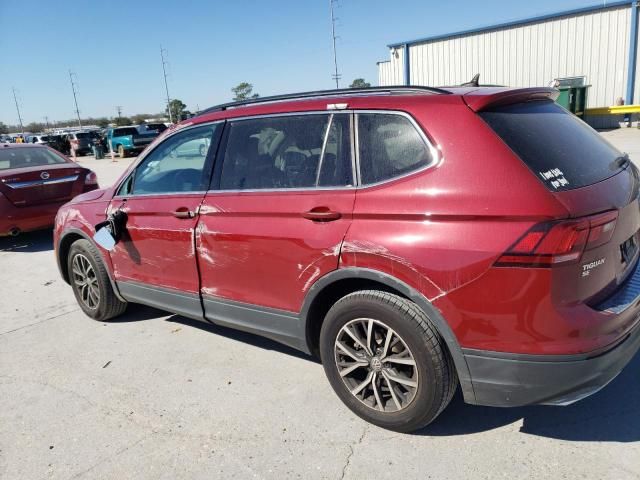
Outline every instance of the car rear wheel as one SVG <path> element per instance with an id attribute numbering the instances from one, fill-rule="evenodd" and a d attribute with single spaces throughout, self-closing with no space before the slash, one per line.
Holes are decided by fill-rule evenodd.
<path id="1" fill-rule="evenodd" d="M 370 290 L 352 293 L 339 300 L 329 311 L 321 328 L 320 343 L 321 358 L 328 379 L 340 399 L 356 414 L 367 421 L 387 429 L 402 432 L 414 431 L 431 423 L 450 402 L 457 386 L 457 381 L 452 362 L 442 340 L 426 315 L 416 304 L 399 296 L 381 291 Z"/>
<path id="2" fill-rule="evenodd" d="M 84 312 L 90 317 L 99 321 L 107 320 L 121 315 L 126 309 L 127 303 L 118 299 L 114 292 L 105 266 L 96 247 L 86 239 L 81 239 L 73 243 L 70 249 L 67 261 L 70 282 L 77 301 Z"/>
<path id="3" fill-rule="evenodd" d="M 123 146 L 122 145 L 118 145 L 117 150 L 118 156 L 121 158 L 125 158 L 126 156 L 126 152 Z"/>

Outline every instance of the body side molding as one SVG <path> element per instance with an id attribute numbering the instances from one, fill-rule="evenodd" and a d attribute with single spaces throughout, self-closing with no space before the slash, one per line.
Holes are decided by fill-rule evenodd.
<path id="1" fill-rule="evenodd" d="M 202 296 L 205 312 L 205 318 L 212 323 L 260 335 L 284 344 L 308 354 L 310 353 L 307 346 L 305 332 L 299 315 L 293 312 L 234 301 L 204 294 Z"/>
<path id="2" fill-rule="evenodd" d="M 199 294 L 183 292 L 154 285 L 140 283 L 133 281 L 125 280 L 116 282 L 123 297 L 128 301 L 142 304 L 157 308 L 178 314 L 196 320 L 204 320 Z"/>

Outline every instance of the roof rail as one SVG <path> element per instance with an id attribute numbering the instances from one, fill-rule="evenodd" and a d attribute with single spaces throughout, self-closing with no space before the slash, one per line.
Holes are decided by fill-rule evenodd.
<path id="1" fill-rule="evenodd" d="M 452 93 L 444 89 L 422 86 L 388 86 L 384 87 L 352 88 L 314 91 L 271 96 L 226 103 L 214 106 L 201 111 L 196 116 L 243 106 L 301 99 L 310 99 L 326 97 L 345 96 L 397 94 L 421 93 L 428 94 L 448 94 Z"/>

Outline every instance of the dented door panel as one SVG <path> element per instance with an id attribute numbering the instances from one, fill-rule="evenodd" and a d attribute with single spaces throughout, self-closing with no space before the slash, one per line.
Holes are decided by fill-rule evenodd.
<path id="1" fill-rule="evenodd" d="M 110 209 L 121 208 L 127 215 L 126 228 L 114 251 L 110 253 L 114 267 L 115 281 L 132 281 L 175 289 L 190 293 L 198 293 L 199 288 L 198 275 L 194 247 L 194 230 L 197 218 L 178 218 L 175 214 L 179 209 L 196 213 L 203 197 L 203 193 L 131 197 L 127 199 L 117 198 L 112 201 Z"/>
<path id="2" fill-rule="evenodd" d="M 295 312 L 299 312 L 305 295 L 317 279 L 338 267 L 340 247 L 350 223 L 355 194 L 353 189 L 336 190 L 257 192 L 209 192 L 204 201 L 200 213 L 200 221 L 196 229 L 196 240 L 203 295 Z M 340 214 L 340 218 L 329 221 L 315 221 L 303 215 L 318 206 Z"/>

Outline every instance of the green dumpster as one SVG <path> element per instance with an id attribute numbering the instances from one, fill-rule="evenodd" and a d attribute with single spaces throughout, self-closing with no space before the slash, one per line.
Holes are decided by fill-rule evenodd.
<path id="1" fill-rule="evenodd" d="M 561 86 L 557 88 L 560 92 L 556 102 L 577 116 L 581 117 L 584 115 L 587 99 L 587 89 L 591 86 L 586 85 L 584 86 Z"/>

